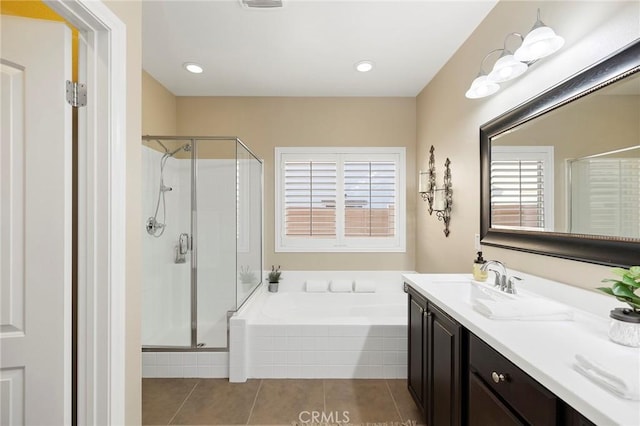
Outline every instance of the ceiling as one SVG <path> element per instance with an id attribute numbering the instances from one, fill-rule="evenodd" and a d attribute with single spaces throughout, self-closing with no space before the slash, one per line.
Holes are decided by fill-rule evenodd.
<path id="1" fill-rule="evenodd" d="M 270 10 L 249 9 L 242 6 L 239 0 L 181 1 L 144 1 L 142 6 L 143 20 L 143 68 L 176 96 L 416 96 L 468 37 L 496 4 L 498 0 L 444 1 L 406 0 L 358 0 L 354 1 L 332 0 L 283 0 L 284 7 Z M 205 68 L 203 74 L 190 74 L 182 68 L 184 62 L 197 62 Z M 367 59 L 374 63 L 374 69 L 366 73 L 356 72 L 355 63 Z"/>

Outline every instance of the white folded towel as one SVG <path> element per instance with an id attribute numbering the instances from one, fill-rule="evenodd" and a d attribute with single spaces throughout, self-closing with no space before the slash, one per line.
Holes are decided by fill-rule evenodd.
<path id="1" fill-rule="evenodd" d="M 529 298 L 525 299 L 507 300 L 496 301 L 485 299 L 477 299 L 473 305 L 474 309 L 488 318 L 499 320 L 516 320 L 549 321 L 573 320 L 574 311 L 569 307 L 551 300 L 539 298 Z"/>
<path id="2" fill-rule="evenodd" d="M 610 359 L 599 359 L 603 357 L 595 353 L 588 356 L 576 354 L 574 368 L 579 372 L 597 384 L 618 396 L 626 399 L 635 400 L 640 400 L 640 357 L 637 353 L 632 355 L 613 357 Z"/>
<path id="3" fill-rule="evenodd" d="M 371 293 L 376 292 L 376 287 L 377 287 L 375 282 L 368 280 L 355 280 L 354 285 L 354 292 L 364 292 Z"/>
<path id="4" fill-rule="evenodd" d="M 353 281 L 351 280 L 332 280 L 330 284 L 330 291 L 333 292 L 352 292 L 353 286 Z"/>
<path id="5" fill-rule="evenodd" d="M 306 283 L 306 291 L 309 292 L 326 292 L 328 289 L 328 281 L 324 280 L 307 280 Z"/>

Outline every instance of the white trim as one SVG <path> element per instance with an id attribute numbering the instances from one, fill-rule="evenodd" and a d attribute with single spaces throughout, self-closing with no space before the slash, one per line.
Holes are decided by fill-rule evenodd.
<path id="1" fill-rule="evenodd" d="M 125 424 L 125 195 L 126 167 L 125 147 L 126 137 L 126 27 L 115 14 L 100 1 L 84 0 L 44 0 L 48 5 L 80 31 L 86 44 L 81 52 L 85 57 L 79 61 L 81 74 L 88 87 L 88 107 L 79 110 L 78 189 L 78 384 L 78 424 Z"/>
<path id="2" fill-rule="evenodd" d="M 402 147 L 275 147 L 274 171 L 275 175 L 274 183 L 275 209 L 274 213 L 275 227 L 275 252 L 406 252 L 406 149 Z M 364 155 L 366 160 L 379 156 L 385 161 L 390 160 L 390 156 L 396 156 L 397 171 L 396 192 L 397 200 L 396 233 L 395 238 L 349 238 L 348 245 L 341 237 L 344 233 L 344 213 L 341 207 L 341 199 L 337 197 L 336 228 L 337 239 L 287 239 L 283 237 L 284 219 L 280 213 L 283 207 L 282 181 L 283 167 L 283 160 L 285 156 L 289 159 L 293 159 L 300 155 L 300 160 L 307 161 L 311 155 L 316 159 L 349 159 L 362 159 Z M 337 194 L 343 193 L 343 171 L 338 167 L 337 174 Z"/>

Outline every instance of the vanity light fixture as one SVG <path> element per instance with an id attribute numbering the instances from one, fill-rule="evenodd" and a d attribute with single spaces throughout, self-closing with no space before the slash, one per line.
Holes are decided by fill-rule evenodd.
<path id="1" fill-rule="evenodd" d="M 526 72 L 529 66 L 538 60 L 555 52 L 563 46 L 565 39 L 556 35 L 554 31 L 540 20 L 540 8 L 537 12 L 537 20 L 530 32 L 524 37 L 519 33 L 514 32 L 507 34 L 504 40 L 503 48 L 490 51 L 481 62 L 479 75 L 473 81 L 465 96 L 470 99 L 482 98 L 496 93 L 500 88 L 499 84 L 516 78 Z M 487 58 L 496 52 L 501 52 L 500 56 L 496 61 L 491 71 L 487 74 L 483 67 Z M 507 41 L 512 35 L 521 39 L 521 45 L 513 52 L 507 48 Z"/>
<path id="2" fill-rule="evenodd" d="M 355 66 L 356 70 L 363 73 L 371 71 L 373 68 L 373 63 L 370 61 L 366 60 L 358 62 Z"/>
<path id="3" fill-rule="evenodd" d="M 493 54 L 493 53 L 501 51 L 501 49 L 494 49 L 486 55 L 481 62 L 480 67 L 480 71 L 465 94 L 466 98 L 473 99 L 482 98 L 496 93 L 501 88 L 498 84 L 489 80 L 487 73 L 483 70 L 483 65 L 487 58 Z"/>
<path id="4" fill-rule="evenodd" d="M 204 70 L 202 66 L 196 63 L 190 62 L 186 62 L 183 64 L 183 68 L 190 72 L 195 74 L 199 74 L 203 72 L 203 70 Z"/>
<path id="5" fill-rule="evenodd" d="M 488 80 L 494 83 L 499 83 L 508 81 L 517 78 L 528 70 L 528 64 L 519 61 L 515 58 L 513 53 L 507 48 L 507 41 L 510 36 L 516 36 L 523 40 L 523 36 L 518 33 L 509 33 L 504 40 L 504 45 L 502 49 L 502 53 L 499 58 L 495 63 L 492 70 L 487 77 Z"/>
<path id="6" fill-rule="evenodd" d="M 540 20 L 540 8 L 537 11 L 537 20 L 531 30 L 524 39 L 521 46 L 515 51 L 514 56 L 518 61 L 527 62 L 534 61 L 550 55 L 559 50 L 564 44 L 564 38 L 555 34 L 553 29 L 549 27 Z"/>

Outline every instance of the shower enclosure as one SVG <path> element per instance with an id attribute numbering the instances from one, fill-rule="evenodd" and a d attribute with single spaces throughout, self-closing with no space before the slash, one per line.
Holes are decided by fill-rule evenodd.
<path id="1" fill-rule="evenodd" d="M 143 136 L 142 141 L 142 213 L 141 230 L 143 237 L 142 350 L 196 350 L 225 350 L 228 346 L 228 315 L 239 308 L 262 281 L 262 162 L 236 137 L 185 137 Z"/>

